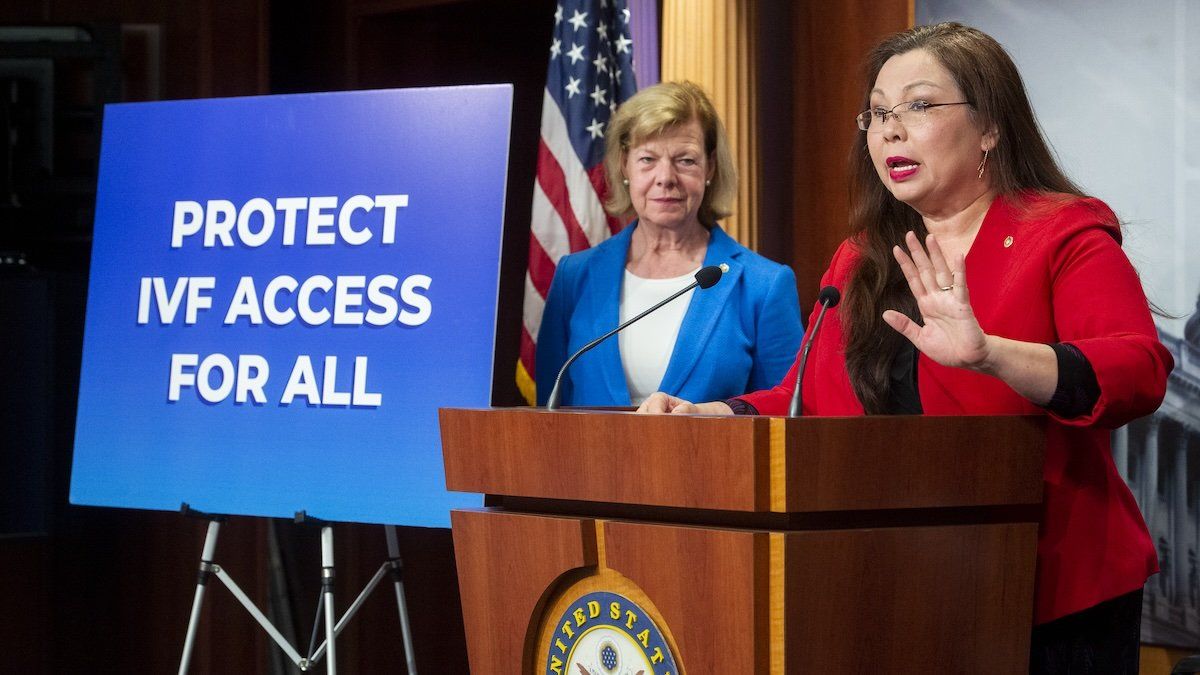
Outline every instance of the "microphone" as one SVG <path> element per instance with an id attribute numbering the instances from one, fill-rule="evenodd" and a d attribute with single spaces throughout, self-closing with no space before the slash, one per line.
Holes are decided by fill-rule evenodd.
<path id="1" fill-rule="evenodd" d="M 557 410 L 559 404 L 561 379 L 571 364 L 586 352 L 620 331 L 694 288 L 708 289 L 718 283 L 722 276 L 729 268 L 725 262 L 720 264 L 704 267 L 697 272 L 694 277 L 695 281 L 641 313 L 618 326 L 607 333 L 583 346 L 566 361 L 558 373 L 555 383 L 547 400 L 546 410 Z"/>
<path id="2" fill-rule="evenodd" d="M 835 286 L 825 286 L 819 291 L 818 300 L 821 307 L 808 339 L 803 345 L 794 390 L 789 409 L 788 417 L 800 417 L 802 399 L 801 394 L 802 381 L 810 348 L 820 328 L 826 310 L 837 306 L 840 300 L 840 293 Z"/>

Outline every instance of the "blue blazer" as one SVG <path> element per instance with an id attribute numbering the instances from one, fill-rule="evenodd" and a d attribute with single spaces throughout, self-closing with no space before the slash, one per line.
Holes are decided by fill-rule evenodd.
<path id="1" fill-rule="evenodd" d="M 715 287 L 693 293 L 659 390 L 695 402 L 725 399 L 779 384 L 795 359 L 803 334 L 794 274 L 790 268 L 771 261 L 738 244 L 718 227 L 713 227 L 703 265 L 729 264 L 729 269 Z M 618 325 L 620 293 L 635 222 L 601 245 L 560 258 L 545 305 L 537 338 L 536 379 L 538 405 L 544 405 L 563 362 L 580 347 Z M 561 404 L 582 406 L 631 406 L 616 335 L 579 358 L 562 378 Z"/>

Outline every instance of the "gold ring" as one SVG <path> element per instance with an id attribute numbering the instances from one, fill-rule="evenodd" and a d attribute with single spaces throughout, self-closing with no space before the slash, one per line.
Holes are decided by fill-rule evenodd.
<path id="1" fill-rule="evenodd" d="M 942 291 L 952 291 L 954 287 L 955 286 L 951 285 L 949 286 L 944 286 L 940 287 L 941 292 Z"/>

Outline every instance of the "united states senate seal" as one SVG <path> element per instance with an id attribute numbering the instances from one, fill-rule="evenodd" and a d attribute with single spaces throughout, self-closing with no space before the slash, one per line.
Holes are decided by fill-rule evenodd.
<path id="1" fill-rule="evenodd" d="M 643 608 L 624 596 L 606 591 L 585 593 L 569 604 L 557 622 L 545 661 L 545 675 L 678 675 L 678 668 L 663 634 Z"/>

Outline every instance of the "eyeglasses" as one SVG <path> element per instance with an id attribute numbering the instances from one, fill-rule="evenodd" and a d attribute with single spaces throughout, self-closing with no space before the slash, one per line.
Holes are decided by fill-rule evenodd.
<path id="1" fill-rule="evenodd" d="M 932 103 L 922 100 L 915 100 L 897 104 L 889 109 L 878 107 L 867 110 L 858 114 L 855 119 L 860 130 L 875 133 L 882 132 L 889 116 L 894 117 L 898 122 L 907 127 L 915 127 L 924 124 L 927 120 L 927 115 L 929 110 L 937 107 L 959 105 L 972 105 L 967 101 L 944 103 Z"/>

